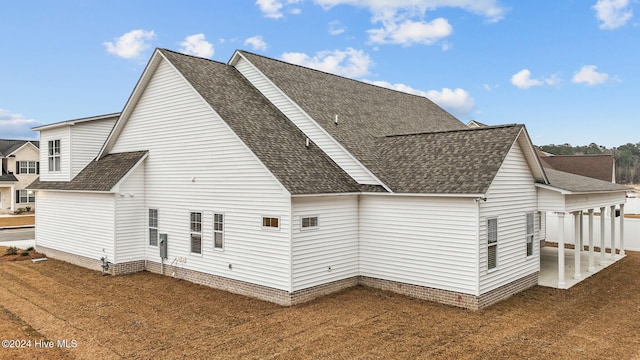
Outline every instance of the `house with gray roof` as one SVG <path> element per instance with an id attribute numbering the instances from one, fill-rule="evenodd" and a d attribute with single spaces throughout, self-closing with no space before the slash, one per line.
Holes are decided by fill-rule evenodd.
<path id="1" fill-rule="evenodd" d="M 358 284 L 478 310 L 537 284 L 540 270 L 540 241 L 546 237 L 542 211 L 569 212 L 624 203 L 624 188 L 614 184 L 591 183 L 575 189 L 570 174 L 546 174 L 523 124 L 470 128 L 426 98 L 396 91 L 237 50 L 227 64 L 157 48 L 123 109 L 103 139 L 92 142 L 91 160 L 70 170 L 75 152 L 63 148 L 60 173 L 48 169 L 29 187 L 38 193 L 36 248 L 49 256 L 117 275 L 146 270 L 290 306 Z M 76 136 L 66 138 L 54 128 L 40 128 L 43 149 L 58 140 L 75 149 Z"/>
<path id="2" fill-rule="evenodd" d="M 35 208 L 35 194 L 25 188 L 38 177 L 39 171 L 39 142 L 32 140 L 22 140 L 0 139 L 0 161 L 1 165 L 0 176 L 0 213 L 12 213 L 20 208 Z"/>

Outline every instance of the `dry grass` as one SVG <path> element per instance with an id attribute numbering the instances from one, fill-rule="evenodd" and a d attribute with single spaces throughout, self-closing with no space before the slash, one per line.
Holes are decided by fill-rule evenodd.
<path id="1" fill-rule="evenodd" d="M 126 276 L 112 277 L 54 260 L 35 263 L 29 261 L 0 262 L 0 332 L 3 338 L 32 339 L 75 339 L 78 345 L 75 349 L 0 349 L 0 358 L 99 358 L 112 359 L 182 358 L 371 359 L 405 358 L 444 359 L 567 359 L 640 358 L 640 253 L 629 252 L 627 257 L 567 291 L 536 287 L 486 309 L 475 312 L 409 298 L 387 292 L 357 287 L 298 306 L 288 308 L 171 278 L 144 272 Z"/>
<path id="2" fill-rule="evenodd" d="M 35 222 L 35 218 L 34 214 L 29 216 L 14 216 L 0 217 L 0 228 L 6 227 L 19 226 L 33 226 Z"/>

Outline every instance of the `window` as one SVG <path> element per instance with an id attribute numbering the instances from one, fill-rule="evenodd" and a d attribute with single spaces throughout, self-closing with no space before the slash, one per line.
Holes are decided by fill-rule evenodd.
<path id="1" fill-rule="evenodd" d="M 222 249 L 223 248 L 224 236 L 224 215 L 222 214 L 214 214 L 214 248 L 218 249 Z"/>
<path id="2" fill-rule="evenodd" d="M 263 228 L 268 228 L 279 229 L 279 218 L 275 217 L 263 217 L 262 224 Z"/>
<path id="3" fill-rule="evenodd" d="M 60 146 L 60 140 L 49 140 L 48 143 L 48 170 L 51 172 L 56 171 L 60 171 L 60 155 L 61 151 Z"/>
<path id="4" fill-rule="evenodd" d="M 308 229 L 317 228 L 318 226 L 318 219 L 317 215 L 312 217 L 302 217 L 301 220 L 301 225 L 302 229 Z"/>
<path id="5" fill-rule="evenodd" d="M 190 212 L 190 233 L 191 253 L 195 253 L 200 254 L 202 253 L 202 212 Z"/>
<path id="6" fill-rule="evenodd" d="M 17 203 L 34 203 L 35 201 L 35 194 L 33 191 L 27 190 L 16 190 L 17 195 L 16 197 Z"/>
<path id="7" fill-rule="evenodd" d="M 158 210 L 156 209 L 149 209 L 149 215 L 148 213 L 149 221 L 149 245 L 152 246 L 157 246 L 158 244 Z"/>
<path id="8" fill-rule="evenodd" d="M 19 174 L 38 174 L 39 172 L 39 162 L 35 161 L 17 161 L 16 164 L 16 173 Z"/>
<path id="9" fill-rule="evenodd" d="M 541 230 L 542 220 L 542 213 L 540 212 L 536 212 L 536 230 L 540 231 Z"/>
<path id="10" fill-rule="evenodd" d="M 533 255 L 534 247 L 534 224 L 535 220 L 534 217 L 534 213 L 527 213 L 526 216 L 526 252 L 527 256 L 529 256 Z"/>
<path id="11" fill-rule="evenodd" d="M 488 258 L 487 263 L 488 269 L 493 269 L 497 267 L 497 242 L 498 238 L 497 219 L 496 218 L 492 219 L 487 219 L 487 230 L 488 246 L 487 250 L 488 254 Z"/>

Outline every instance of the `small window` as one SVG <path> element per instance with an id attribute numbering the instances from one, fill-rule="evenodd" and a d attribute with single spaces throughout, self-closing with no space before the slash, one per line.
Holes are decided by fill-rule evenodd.
<path id="1" fill-rule="evenodd" d="M 60 140 L 49 140 L 48 143 L 48 168 L 50 172 L 55 172 L 60 171 L 60 161 L 61 163 L 60 157 L 61 151 L 60 144 Z"/>
<path id="2" fill-rule="evenodd" d="M 35 194 L 33 191 L 27 190 L 17 190 L 17 203 L 34 203 L 35 201 Z"/>
<path id="3" fill-rule="evenodd" d="M 17 166 L 17 174 L 38 174 L 39 172 L 38 167 L 39 169 L 39 162 L 35 161 L 18 161 L 16 162 Z"/>
<path id="4" fill-rule="evenodd" d="M 158 244 L 158 210 L 156 209 L 149 209 L 149 245 L 152 246 L 157 246 Z"/>
<path id="5" fill-rule="evenodd" d="M 535 226 L 534 223 L 535 219 L 534 217 L 534 213 L 530 213 L 526 214 L 526 255 L 529 256 L 533 255 L 534 247 L 534 230 Z"/>
<path id="6" fill-rule="evenodd" d="M 263 227 L 266 228 L 279 229 L 279 218 L 275 217 L 263 217 L 262 224 Z"/>
<path id="7" fill-rule="evenodd" d="M 488 248 L 487 246 L 488 256 L 487 265 L 488 269 L 495 269 L 497 266 L 497 251 L 498 233 L 498 229 L 497 225 L 498 223 L 496 218 L 492 219 L 487 219 L 487 228 Z"/>
<path id="8" fill-rule="evenodd" d="M 214 214 L 214 248 L 218 249 L 222 249 L 224 245 L 224 214 Z"/>
<path id="9" fill-rule="evenodd" d="M 190 235 L 191 253 L 202 254 L 202 212 L 190 212 Z"/>
<path id="10" fill-rule="evenodd" d="M 536 228 L 539 232 L 541 230 L 542 220 L 542 213 L 540 212 L 536 212 Z"/>
<path id="11" fill-rule="evenodd" d="M 317 215 L 312 217 L 302 217 L 301 220 L 301 225 L 302 229 L 308 229 L 317 228 L 318 226 L 318 219 Z"/>

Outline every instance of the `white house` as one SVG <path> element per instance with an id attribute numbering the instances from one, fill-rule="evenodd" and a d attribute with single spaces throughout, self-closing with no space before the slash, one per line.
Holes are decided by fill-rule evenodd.
<path id="1" fill-rule="evenodd" d="M 35 208 L 35 195 L 32 191 L 28 191 L 26 187 L 38 178 L 39 170 L 39 158 L 38 141 L 0 139 L 0 160 L 1 164 L 0 175 L 0 213 L 12 213 L 20 208 Z"/>
<path id="2" fill-rule="evenodd" d="M 540 267 L 540 241 L 545 235 L 539 192 L 545 190 L 546 211 L 567 211 L 563 184 L 556 186 L 543 169 L 523 124 L 469 128 L 426 98 L 402 93 L 238 50 L 227 64 L 157 49 L 96 157 L 81 169 L 73 165 L 75 153 L 63 146 L 75 147 L 76 137 L 62 138 L 56 127 L 40 127 L 42 145 L 61 138 L 60 173 L 45 171 L 30 188 L 37 190 L 37 249 L 49 256 L 116 274 L 147 270 L 287 305 L 295 304 L 360 283 L 462 307 L 479 309 L 537 284 Z M 590 183 L 589 191 L 603 195 L 591 205 L 624 203 L 624 188 L 609 182 Z M 42 162 L 49 153 L 43 149 Z"/>

